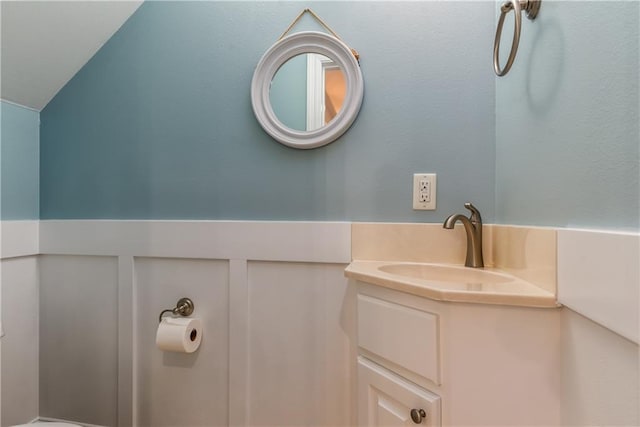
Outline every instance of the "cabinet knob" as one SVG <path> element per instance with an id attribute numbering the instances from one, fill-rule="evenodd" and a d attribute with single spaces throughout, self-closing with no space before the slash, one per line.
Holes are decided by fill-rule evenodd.
<path id="1" fill-rule="evenodd" d="M 420 424 L 426 416 L 426 414 L 425 410 L 421 409 L 412 409 L 410 413 L 411 417 L 411 418 L 415 424 Z"/>

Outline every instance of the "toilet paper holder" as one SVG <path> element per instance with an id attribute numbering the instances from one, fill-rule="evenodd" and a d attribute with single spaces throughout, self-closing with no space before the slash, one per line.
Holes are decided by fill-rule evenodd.
<path id="1" fill-rule="evenodd" d="M 167 313 L 171 313 L 174 315 L 180 315 L 184 317 L 190 316 L 194 311 L 194 305 L 193 301 L 189 298 L 184 297 L 179 299 L 177 303 L 175 308 L 162 310 L 159 316 L 159 322 L 161 322 L 164 314 Z"/>

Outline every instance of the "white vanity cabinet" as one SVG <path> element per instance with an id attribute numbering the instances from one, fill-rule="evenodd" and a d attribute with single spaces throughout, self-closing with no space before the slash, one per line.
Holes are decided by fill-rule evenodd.
<path id="1" fill-rule="evenodd" d="M 560 425 L 561 377 L 557 362 L 560 349 L 560 310 L 488 304 L 456 303 L 437 301 L 388 288 L 357 281 L 358 337 L 358 421 L 360 426 L 467 426 L 482 425 L 503 426 Z M 410 417 L 413 410 L 425 412 L 416 422 Z"/>
<path id="2" fill-rule="evenodd" d="M 358 343 L 360 356 L 358 358 L 358 412 L 360 426 L 406 426 L 411 425 L 440 426 L 440 396 L 411 381 L 405 377 L 421 378 L 421 383 L 439 383 L 439 322 L 437 314 L 417 309 L 361 293 L 358 296 Z"/>

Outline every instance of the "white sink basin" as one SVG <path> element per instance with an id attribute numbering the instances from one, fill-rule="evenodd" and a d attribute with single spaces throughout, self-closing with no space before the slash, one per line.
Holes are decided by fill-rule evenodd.
<path id="1" fill-rule="evenodd" d="M 345 270 L 345 276 L 359 281 L 441 301 L 498 304 L 535 307 L 558 307 L 555 295 L 532 284 L 507 273 L 490 268 L 483 269 L 471 268 L 458 265 L 390 261 L 361 261 L 355 260 Z"/>
<path id="2" fill-rule="evenodd" d="M 483 284 L 487 285 L 494 284 L 513 282 L 514 278 L 510 276 L 481 269 L 444 265 L 409 263 L 393 263 L 378 266 L 378 270 L 382 272 L 410 278 L 434 282 L 440 282 L 464 284 Z"/>

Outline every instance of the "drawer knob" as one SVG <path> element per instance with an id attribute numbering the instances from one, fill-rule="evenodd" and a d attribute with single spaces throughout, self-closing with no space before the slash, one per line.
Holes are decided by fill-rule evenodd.
<path id="1" fill-rule="evenodd" d="M 411 418 L 415 424 L 420 424 L 426 416 L 426 414 L 425 410 L 421 409 L 412 409 L 410 413 L 411 417 Z"/>

